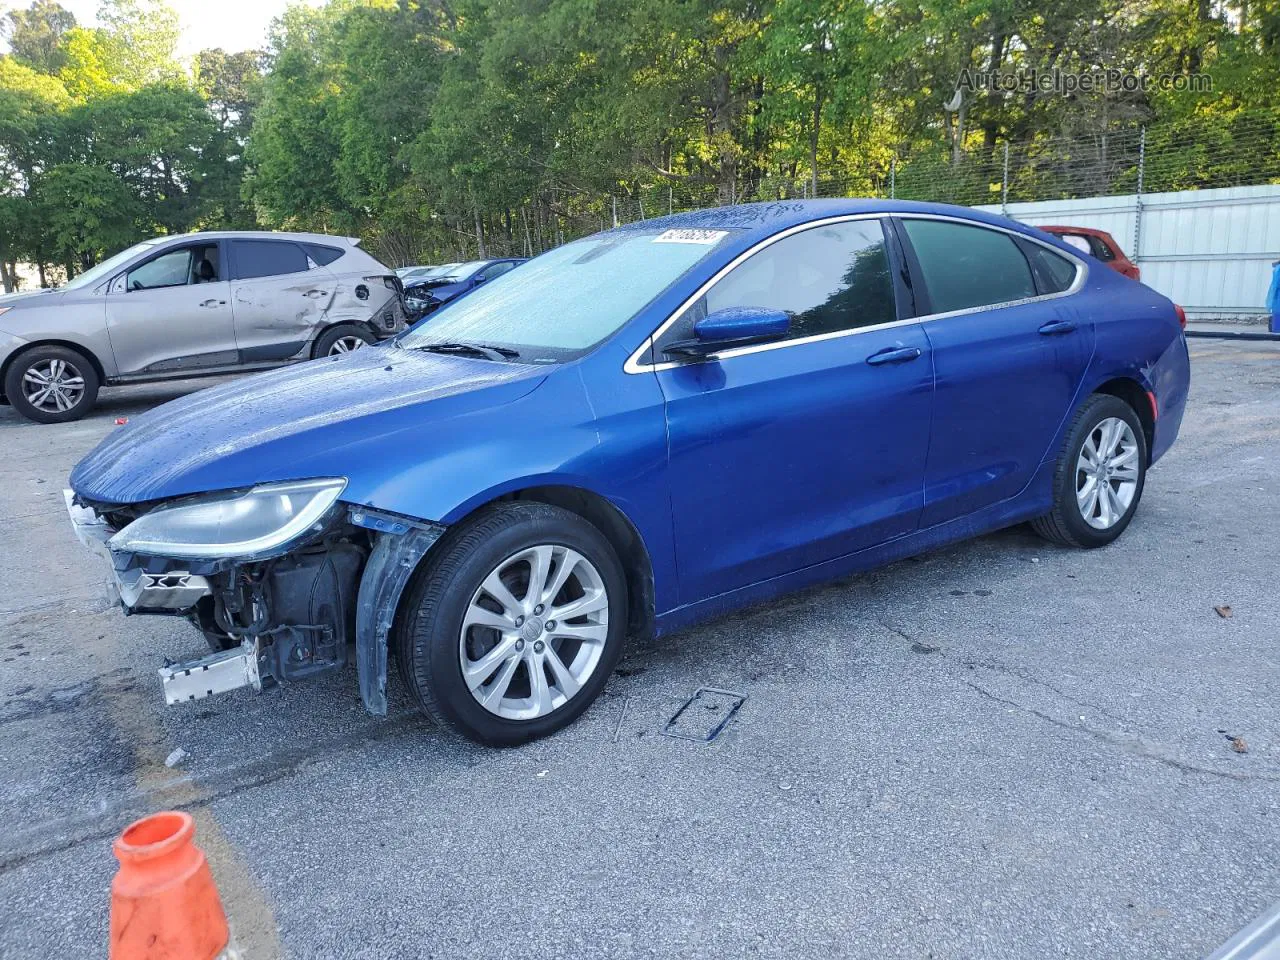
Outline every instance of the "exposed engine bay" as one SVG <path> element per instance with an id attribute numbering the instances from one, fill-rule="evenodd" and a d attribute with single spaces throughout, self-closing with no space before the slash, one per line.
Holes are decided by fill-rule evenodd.
<path id="1" fill-rule="evenodd" d="M 442 533 L 443 527 L 337 503 L 293 541 L 267 556 L 248 558 L 173 558 L 123 551 L 112 545 L 117 533 L 160 505 L 97 505 L 84 503 L 67 490 L 64 495 L 79 540 L 112 562 L 110 588 L 126 615 L 183 616 L 200 631 L 213 652 L 192 661 L 166 664 L 159 670 L 167 703 L 176 704 L 247 686 L 259 690 L 276 683 L 288 683 L 343 669 L 355 648 L 363 701 L 371 713 L 386 714 L 386 646 L 400 596 L 419 560 Z"/>

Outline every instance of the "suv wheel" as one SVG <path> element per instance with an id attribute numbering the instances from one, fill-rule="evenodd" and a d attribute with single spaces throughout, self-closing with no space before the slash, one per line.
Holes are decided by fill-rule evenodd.
<path id="1" fill-rule="evenodd" d="M 375 338 L 366 330 L 354 324 L 341 324 L 330 329 L 320 336 L 312 352 L 315 358 L 339 355 L 351 352 L 375 342 Z"/>
<path id="2" fill-rule="evenodd" d="M 1085 547 L 1103 546 L 1115 540 L 1131 522 L 1143 492 L 1148 454 L 1145 434 L 1137 415 L 1127 403 L 1113 396 L 1097 394 L 1087 399 L 1072 421 L 1054 476 L 1055 503 L 1052 512 L 1032 521 L 1033 529 L 1048 540 L 1066 545 Z"/>
<path id="3" fill-rule="evenodd" d="M 14 408 L 27 418 L 40 423 L 53 423 L 77 420 L 86 415 L 96 402 L 100 382 L 94 366 L 82 353 L 65 347 L 50 345 L 35 347 L 21 354 L 11 363 L 4 380 L 4 393 Z"/>
<path id="4" fill-rule="evenodd" d="M 446 534 L 419 572 L 402 609 L 396 647 L 398 670 L 419 706 L 444 727 L 487 745 L 513 745 L 548 735 L 574 721 L 600 693 L 618 660 L 625 637 L 628 605 L 625 577 L 610 543 L 593 525 L 574 513 L 546 504 L 517 502 L 494 505 Z"/>

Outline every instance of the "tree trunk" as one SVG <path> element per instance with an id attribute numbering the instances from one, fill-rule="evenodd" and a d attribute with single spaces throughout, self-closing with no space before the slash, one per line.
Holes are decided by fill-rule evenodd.
<path id="1" fill-rule="evenodd" d="M 39 259 L 37 266 L 40 286 L 43 289 L 48 287 L 45 265 L 43 261 Z"/>
<path id="2" fill-rule="evenodd" d="M 478 206 L 473 206 L 475 234 L 478 248 L 478 259 L 486 259 L 488 255 L 486 249 L 486 242 L 483 224 Z"/>
<path id="3" fill-rule="evenodd" d="M 815 90 L 813 109 L 812 126 L 809 146 L 812 196 L 816 197 L 818 193 L 818 153 L 821 117 L 823 106 L 823 98 L 822 93 L 820 89 Z"/>

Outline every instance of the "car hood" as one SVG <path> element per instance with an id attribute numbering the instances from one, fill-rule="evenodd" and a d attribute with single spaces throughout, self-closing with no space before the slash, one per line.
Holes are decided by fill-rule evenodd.
<path id="1" fill-rule="evenodd" d="M 103 441 L 75 467 L 69 482 L 76 493 L 90 501 L 109 504 L 136 503 L 268 482 L 326 476 L 348 477 L 348 487 L 342 499 L 358 502 L 383 479 L 378 470 L 384 445 L 421 446 L 442 421 L 506 404 L 534 390 L 545 378 L 546 368 L 397 349 L 388 345 L 301 364 L 192 393 L 130 420 Z"/>
<path id="2" fill-rule="evenodd" d="M 61 297 L 60 292 L 53 289 L 39 289 L 34 291 L 18 292 L 0 295 L 0 306 L 12 307 L 30 303 L 35 301 L 50 302 Z"/>

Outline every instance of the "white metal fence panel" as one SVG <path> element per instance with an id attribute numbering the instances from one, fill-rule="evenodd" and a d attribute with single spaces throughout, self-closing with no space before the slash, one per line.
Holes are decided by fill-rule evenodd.
<path id="1" fill-rule="evenodd" d="M 1142 270 L 1142 281 L 1182 305 L 1190 317 L 1204 319 L 1260 319 L 1267 314 L 1265 302 L 1275 260 L 1280 262 L 1280 184 L 1137 195 L 1133 194 L 1065 200 L 1010 203 L 1004 212 L 1010 217 L 1034 225 L 1060 224 L 1092 227 L 1108 231 Z M 1001 206 L 987 205 L 978 208 L 1000 214 Z"/>

